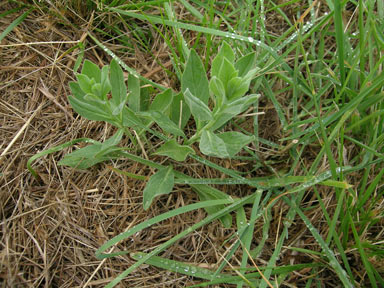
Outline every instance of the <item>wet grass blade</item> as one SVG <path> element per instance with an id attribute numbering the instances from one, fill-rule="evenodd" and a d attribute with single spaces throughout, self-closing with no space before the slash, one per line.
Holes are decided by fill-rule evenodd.
<path id="1" fill-rule="evenodd" d="M 167 88 L 162 85 L 156 83 L 144 77 L 139 74 L 133 69 L 131 68 L 127 65 L 114 53 L 103 44 L 94 36 L 89 32 L 88 31 L 88 36 L 102 49 L 110 56 L 119 63 L 119 65 L 131 74 L 137 77 L 145 83 L 149 84 L 161 90 L 162 91 L 166 90 Z"/>
<path id="2" fill-rule="evenodd" d="M 159 246 L 145 256 L 116 277 L 116 278 L 107 285 L 106 288 L 110 288 L 116 285 L 128 275 L 136 269 L 145 262 L 145 261 L 163 251 L 170 246 L 176 242 L 180 239 L 191 233 L 197 229 L 231 212 L 232 211 L 237 209 L 246 203 L 253 200 L 256 195 L 251 195 L 241 199 L 230 205 L 218 212 L 214 214 L 207 216 L 205 219 L 185 230 Z M 107 249 L 116 243 L 124 239 L 126 237 L 121 237 L 117 238 L 112 238 L 114 239 L 113 243 L 111 240 L 102 246 L 98 251 L 99 255 Z"/>
<path id="3" fill-rule="evenodd" d="M 187 264 L 183 262 L 172 260 L 157 256 L 153 256 L 148 259 L 145 263 L 159 268 L 178 273 L 199 278 L 207 280 L 213 280 L 218 278 L 222 278 L 229 277 L 229 275 L 223 274 L 214 275 L 214 272 L 208 269 L 202 268 L 191 264 Z M 141 259 L 148 254 L 140 252 L 138 253 L 131 253 L 130 255 L 133 259 L 137 260 Z M 231 283 L 230 281 L 226 283 Z"/>
<path id="4" fill-rule="evenodd" d="M 215 200 L 203 201 L 185 206 L 181 207 L 152 218 L 139 224 L 124 232 L 114 237 L 101 246 L 96 252 L 96 257 L 99 259 L 109 258 L 114 257 L 123 253 L 125 254 L 130 253 L 125 251 L 114 253 L 103 253 L 108 249 L 116 244 L 121 241 L 128 238 L 136 233 L 141 231 L 153 225 L 162 221 L 178 215 L 186 213 L 197 209 L 201 209 L 206 207 L 210 207 L 218 205 L 228 204 L 232 204 L 234 200 L 230 200 Z"/>
<path id="5" fill-rule="evenodd" d="M 267 96 L 273 104 L 278 115 L 280 122 L 283 127 L 284 130 L 288 125 L 286 118 L 284 115 L 284 113 L 280 104 L 276 98 L 275 94 L 272 90 L 268 79 L 264 78 L 263 81 L 263 83 L 264 89 L 263 89 Z"/>
<path id="6" fill-rule="evenodd" d="M 180 3 L 183 4 L 186 9 L 194 16 L 199 20 L 202 21 L 204 17 L 197 9 L 185 0 L 179 0 Z"/>
<path id="7" fill-rule="evenodd" d="M 345 270 L 341 266 L 336 258 L 334 253 L 329 247 L 323 239 L 317 230 L 312 224 L 302 211 L 296 204 L 291 202 L 288 198 L 283 199 L 295 209 L 296 213 L 300 216 L 311 233 L 319 244 L 329 261 L 329 264 L 334 270 L 345 287 L 353 288 L 354 287 L 348 278 Z"/>
<path id="8" fill-rule="evenodd" d="M 334 16 L 336 35 L 337 53 L 337 57 L 339 65 L 339 69 L 341 85 L 343 86 L 345 81 L 345 65 L 344 61 L 345 57 L 344 46 L 344 33 L 342 17 L 342 1 L 335 0 L 334 3 Z M 338 100 L 339 99 L 335 99 L 337 104 Z M 343 103 L 346 102 L 344 98 Z M 340 95 L 337 96 L 340 97 Z"/>
<path id="9" fill-rule="evenodd" d="M 315 268 L 321 266 L 319 263 L 307 263 L 301 264 L 282 266 L 272 267 L 260 267 L 260 270 L 263 271 L 267 269 L 273 269 L 272 275 L 287 274 L 295 271 L 299 271 L 306 268 Z M 241 280 L 240 276 L 226 276 L 228 277 L 213 280 L 209 282 L 205 282 L 200 284 L 189 286 L 189 288 L 196 287 L 212 287 L 212 285 L 229 283 Z M 251 272 L 244 275 L 250 281 L 255 279 L 259 280 L 261 277 L 259 272 Z M 253 267 L 245 269 L 245 271 L 254 271 L 257 269 Z M 261 281 L 255 282 L 253 283 L 257 286 Z"/>
<path id="10" fill-rule="evenodd" d="M 208 34 L 223 37 L 228 39 L 232 39 L 247 42 L 259 46 L 265 50 L 276 58 L 280 58 L 278 55 L 274 49 L 265 44 L 250 37 L 246 37 L 235 33 L 226 32 L 221 30 L 199 26 L 197 25 L 181 22 L 166 20 L 159 17 L 152 16 L 148 15 L 144 15 L 133 12 L 123 10 L 114 8 L 108 8 L 108 10 L 130 17 L 138 19 L 145 21 L 149 21 L 153 24 L 160 24 L 181 29 L 184 29 Z"/>

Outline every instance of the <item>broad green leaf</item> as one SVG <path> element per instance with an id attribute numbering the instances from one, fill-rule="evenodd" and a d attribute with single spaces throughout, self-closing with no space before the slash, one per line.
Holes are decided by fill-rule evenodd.
<path id="1" fill-rule="evenodd" d="M 95 82 L 94 80 L 89 79 L 89 77 L 83 74 L 77 74 L 76 77 L 78 81 L 78 83 L 82 91 L 86 93 L 92 93 L 92 87 Z"/>
<path id="2" fill-rule="evenodd" d="M 216 200 L 223 199 L 232 199 L 230 196 L 223 192 L 219 190 L 207 185 L 198 184 L 195 184 L 191 185 L 193 191 L 194 191 L 198 194 L 200 201 Z M 220 220 L 224 226 L 226 228 L 230 228 L 232 225 L 232 217 L 230 214 L 226 214 L 220 218 Z M 206 207 L 205 209 L 208 214 L 211 215 L 216 213 L 225 207 L 225 205 L 220 205 L 216 206 Z"/>
<path id="3" fill-rule="evenodd" d="M 225 57 L 219 54 L 218 53 L 212 62 L 211 67 L 211 78 L 216 77 L 218 78 L 219 77 L 219 73 L 222 66 L 223 60 L 224 62 Z"/>
<path id="4" fill-rule="evenodd" d="M 107 101 L 103 101 L 101 98 L 92 93 L 89 93 L 84 96 L 83 101 L 87 103 L 88 104 L 93 105 L 97 107 L 100 107 L 102 109 L 106 109 L 104 108 L 108 106 Z"/>
<path id="5" fill-rule="evenodd" d="M 124 105 L 122 113 L 123 119 L 123 125 L 126 127 L 139 128 L 143 128 L 144 125 L 142 121 L 138 117 L 135 113 L 135 112 L 130 109 L 129 107 L 125 106 Z"/>
<path id="6" fill-rule="evenodd" d="M 171 158 L 177 161 L 185 161 L 185 160 L 189 154 L 195 154 L 195 151 L 190 147 L 185 145 L 181 145 L 177 143 L 175 139 L 171 139 L 165 143 L 158 149 L 152 154 L 166 156 Z"/>
<path id="7" fill-rule="evenodd" d="M 164 90 L 162 93 L 157 94 L 152 103 L 148 103 L 150 102 L 150 97 L 149 92 L 147 87 L 143 88 L 142 87 L 140 91 L 141 103 L 141 111 L 157 111 L 162 113 L 167 116 L 171 113 L 170 112 L 169 106 L 170 107 L 172 103 L 173 93 L 171 89 Z M 147 118 L 142 123 L 146 125 L 144 126 L 150 127 L 153 123 L 153 119 L 151 118 Z M 138 134 L 140 135 L 144 130 Z"/>
<path id="8" fill-rule="evenodd" d="M 225 143 L 222 139 L 211 132 L 204 130 L 202 134 L 199 145 L 199 147 L 202 153 L 208 156 L 213 156 L 221 158 L 229 157 L 230 156 L 227 150 Z"/>
<path id="9" fill-rule="evenodd" d="M 128 79 L 128 88 L 129 92 L 128 99 L 128 104 L 131 109 L 136 112 L 141 111 L 142 111 L 140 106 L 141 102 L 141 96 L 140 81 L 138 78 L 131 74 L 129 74 Z"/>
<path id="10" fill-rule="evenodd" d="M 100 103 L 94 102 L 88 103 L 71 96 L 69 96 L 68 99 L 74 111 L 83 117 L 89 119 L 89 120 L 102 121 L 106 121 L 110 123 L 113 121 L 113 117 L 109 114 L 107 112 L 104 106 L 103 107 Z"/>
<path id="11" fill-rule="evenodd" d="M 230 45 L 225 41 L 224 41 L 220 49 L 219 54 L 220 55 L 224 56 L 230 63 L 234 63 L 235 57 L 235 55 Z"/>
<path id="12" fill-rule="evenodd" d="M 226 148 L 227 151 L 230 157 L 236 156 L 235 155 L 239 152 L 240 152 L 242 148 L 254 140 L 254 136 L 248 136 L 242 133 L 238 132 L 234 132 L 230 131 L 232 132 L 226 132 L 218 134 L 217 133 L 217 137 L 221 138 L 225 144 Z"/>
<path id="13" fill-rule="evenodd" d="M 230 63 L 225 57 L 220 67 L 219 73 L 218 74 L 218 78 L 222 81 L 227 92 L 228 88 L 229 82 L 232 78 L 237 77 L 238 72 L 237 71 L 234 67 L 235 66 L 231 63 Z"/>
<path id="14" fill-rule="evenodd" d="M 244 56 L 239 59 L 235 64 L 235 69 L 238 70 L 238 75 L 239 77 L 243 77 L 251 70 L 255 68 L 257 57 L 256 59 L 256 54 L 255 52 L 251 52 L 251 53 Z"/>
<path id="15" fill-rule="evenodd" d="M 244 77 L 243 75 L 243 79 L 246 81 L 250 81 L 249 82 L 255 78 L 261 69 L 259 67 L 255 67 L 257 68 L 254 68 L 248 71 L 246 75 Z"/>
<path id="16" fill-rule="evenodd" d="M 75 82 L 69 82 L 70 89 L 73 95 L 68 97 L 70 103 L 75 112 L 84 117 L 90 120 L 102 121 L 106 121 L 114 125 L 113 116 L 108 113 L 109 109 L 106 102 L 99 99 L 94 95 L 90 94 L 86 94 L 80 87 L 79 83 Z"/>
<path id="17" fill-rule="evenodd" d="M 164 131 L 173 135 L 185 137 L 185 135 L 182 130 L 178 128 L 178 126 L 162 113 L 158 111 L 149 111 L 145 112 L 137 112 L 137 115 L 145 117 L 156 122 Z"/>
<path id="18" fill-rule="evenodd" d="M 141 87 L 140 90 L 140 111 L 147 111 L 149 107 L 151 98 L 150 93 L 150 88 L 152 88 L 147 86 L 145 87 Z M 141 80 L 140 85 L 142 85 L 142 81 Z"/>
<path id="19" fill-rule="evenodd" d="M 107 100 L 107 95 L 111 90 L 111 85 L 109 79 L 109 67 L 110 66 L 106 65 L 102 68 L 101 73 L 101 88 L 102 96 L 103 100 Z"/>
<path id="20" fill-rule="evenodd" d="M 102 96 L 102 88 L 101 83 L 96 83 L 94 84 L 93 85 L 91 89 L 92 93 L 92 94 L 96 95 L 96 97 L 102 101 L 104 101 L 103 97 Z"/>
<path id="21" fill-rule="evenodd" d="M 184 93 L 184 98 L 186 102 L 189 107 L 191 112 L 195 119 L 195 120 L 206 121 L 211 120 L 212 118 L 212 113 L 207 105 L 202 101 L 191 93 L 188 88 L 187 89 Z"/>
<path id="22" fill-rule="evenodd" d="M 191 112 L 185 100 L 184 101 L 184 96 L 182 92 L 180 92 L 180 93 L 174 96 L 173 99 L 170 109 L 170 119 L 178 126 L 182 129 L 185 127 L 190 118 L 191 114 Z"/>
<path id="23" fill-rule="evenodd" d="M 88 60 L 85 60 L 83 66 L 82 71 L 81 69 L 81 74 L 85 75 L 90 79 L 94 79 L 96 83 L 101 83 L 101 73 L 100 69 L 97 65 L 92 62 Z"/>
<path id="24" fill-rule="evenodd" d="M 116 107 L 127 100 L 127 90 L 124 78 L 123 72 L 120 66 L 117 61 L 113 60 L 112 61 L 110 65 L 110 80 L 112 95 L 112 100 L 115 106 Z"/>
<path id="25" fill-rule="evenodd" d="M 208 104 L 209 96 L 209 85 L 205 69 L 203 64 L 200 58 L 192 48 L 184 71 L 182 77 L 181 82 L 182 92 L 184 93 L 188 89 L 191 93 L 205 104 Z"/>
<path id="26" fill-rule="evenodd" d="M 116 152 L 121 151 L 122 148 L 118 147 L 114 147 L 109 149 L 107 153 L 103 153 L 96 157 L 95 155 L 99 153 L 101 148 L 100 145 L 95 144 L 80 149 L 73 152 L 64 156 L 64 158 L 57 163 L 63 166 L 67 166 L 79 169 L 87 169 L 95 165 L 118 157 L 119 156 L 112 153 Z"/>
<path id="27" fill-rule="evenodd" d="M 233 51 L 229 44 L 227 42 L 223 42 L 223 44 L 220 49 L 218 54 L 216 56 L 212 62 L 211 69 L 211 77 L 215 77 L 213 76 L 219 77 L 219 74 L 222 68 L 223 62 L 226 58 L 228 62 L 232 64 L 234 63 L 235 56 Z M 223 82 L 224 86 L 227 82 Z"/>
<path id="28" fill-rule="evenodd" d="M 98 163 L 114 158 L 113 153 L 121 150 L 122 148 L 116 146 L 121 140 L 123 134 L 123 130 L 119 130 L 117 133 L 103 143 L 98 142 L 89 146 L 79 149 L 71 153 L 66 155 L 62 160 L 57 163 L 60 165 L 64 165 L 80 169 L 86 169 Z"/>
<path id="29" fill-rule="evenodd" d="M 102 150 L 105 151 L 110 148 L 110 147 L 115 146 L 120 143 L 121 140 L 124 133 L 124 131 L 123 129 L 119 129 L 114 135 L 102 143 Z"/>
<path id="30" fill-rule="evenodd" d="M 115 116 L 119 115 L 122 111 L 126 103 L 124 102 L 121 103 L 117 106 L 116 107 L 113 103 L 109 103 L 111 104 L 112 107 L 113 105 L 112 115 Z"/>
<path id="31" fill-rule="evenodd" d="M 64 158 L 58 162 L 58 165 L 65 166 L 67 166 L 79 169 L 86 169 L 96 164 L 110 159 L 110 158 L 106 156 L 99 157 L 97 158 L 93 156 L 98 153 L 100 151 L 101 147 L 101 143 L 98 144 L 95 144 L 82 148 L 64 156 Z"/>
<path id="32" fill-rule="evenodd" d="M 241 113 L 257 100 L 260 96 L 260 94 L 250 94 L 252 95 L 248 95 L 239 99 L 237 99 L 231 102 L 226 105 L 226 109 L 224 111 L 231 113 L 237 112 L 237 114 Z"/>
<path id="33" fill-rule="evenodd" d="M 174 172 L 172 166 L 170 166 L 159 169 L 157 173 L 151 176 L 143 192 L 143 206 L 144 210 L 148 209 L 156 196 L 164 194 L 168 194 L 172 191 L 174 184 Z"/>
<path id="34" fill-rule="evenodd" d="M 149 110 L 152 111 L 157 111 L 167 114 L 166 112 L 171 105 L 173 100 L 173 96 L 172 91 L 171 89 L 167 89 L 161 93 L 157 94 L 152 102 L 149 107 Z"/>
<path id="35" fill-rule="evenodd" d="M 227 86 L 227 99 L 230 100 L 234 100 L 239 98 L 245 95 L 245 94 L 249 89 L 250 81 L 248 81 L 242 78 L 238 77 L 233 77 L 229 82 Z"/>
<path id="36" fill-rule="evenodd" d="M 217 107 L 221 107 L 225 102 L 226 98 L 225 97 L 225 88 L 223 84 L 220 79 L 219 79 L 215 76 L 211 78 L 209 85 L 211 91 L 215 96 L 216 101 L 216 105 Z"/>
<path id="37" fill-rule="evenodd" d="M 217 118 L 214 125 L 211 127 L 211 131 L 213 131 L 221 127 L 222 126 L 235 116 L 241 113 L 246 110 L 249 106 L 255 102 L 261 96 L 258 94 L 253 94 L 251 95 L 245 96 L 226 104 L 224 108 L 220 113 Z"/>
<path id="38" fill-rule="evenodd" d="M 83 100 L 86 94 L 80 87 L 79 83 L 77 82 L 69 82 L 69 86 L 72 93 L 74 97 L 80 100 Z"/>

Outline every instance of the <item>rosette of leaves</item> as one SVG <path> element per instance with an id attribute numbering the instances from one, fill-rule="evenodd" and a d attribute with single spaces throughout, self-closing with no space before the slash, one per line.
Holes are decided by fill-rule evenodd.
<path id="1" fill-rule="evenodd" d="M 242 57 L 236 61 L 234 52 L 225 41 L 212 63 L 210 81 L 200 58 L 195 51 L 191 49 L 181 80 L 182 91 L 176 94 L 170 89 L 163 91 L 155 96 L 151 102 L 148 89 L 142 87 L 139 79 L 135 76 L 130 74 L 126 82 L 123 71 L 117 61 L 112 60 L 111 64 L 100 69 L 96 64 L 86 60 L 80 73 L 76 75 L 77 81 L 69 83 L 72 94 L 68 99 L 76 113 L 90 120 L 107 122 L 118 128 L 118 132 L 102 143 L 95 141 L 90 145 L 72 152 L 64 157 L 58 164 L 84 169 L 106 160 L 121 157 L 121 151 L 127 148 L 118 146 L 125 132 L 130 137 L 129 128 L 136 130 L 138 135 L 145 136 L 145 132 L 153 133 L 164 142 L 153 154 L 171 157 L 175 161 L 185 161 L 188 156 L 195 153 L 192 144 L 198 141 L 201 152 L 206 155 L 224 158 L 232 158 L 255 138 L 239 132 L 231 131 L 218 132 L 227 122 L 237 115 L 243 112 L 258 99 L 259 95 L 253 94 L 247 95 L 251 81 L 255 76 L 258 70 L 255 66 L 256 56 L 252 53 Z M 144 192 L 144 208 L 147 209 L 157 195 L 170 193 L 179 174 L 173 170 L 173 166 L 166 166 L 150 177 Z M 217 199 L 228 198 L 226 194 L 207 186 L 191 185 L 202 199 Z M 196 130 L 193 136 L 187 137 L 183 130 L 192 115 L 196 124 Z M 163 133 L 156 132 L 150 128 L 155 122 Z M 231 223 L 228 218 L 227 224 Z"/>
<path id="2" fill-rule="evenodd" d="M 258 70 L 255 66 L 256 58 L 256 54 L 252 53 L 242 57 L 235 62 L 235 55 L 231 47 L 225 41 L 218 54 L 213 60 L 211 70 L 211 78 L 208 80 L 207 74 L 200 58 L 194 50 L 191 50 L 181 81 L 182 87 L 182 94 L 179 101 L 184 101 L 185 104 L 176 103 L 172 106 L 176 109 L 174 120 L 181 119 L 180 123 L 181 127 L 185 126 L 191 114 L 196 122 L 196 133 L 189 139 L 184 142 L 185 145 L 190 145 L 195 142 L 199 142 L 200 151 L 207 156 L 213 156 L 223 158 L 230 158 L 234 156 L 246 145 L 255 139 L 253 136 L 249 136 L 239 132 L 230 131 L 217 133 L 220 128 L 237 115 L 243 112 L 259 98 L 257 94 L 245 95 L 249 90 L 250 83 L 255 77 Z M 178 118 L 180 114 L 178 107 L 182 107 L 182 116 Z M 171 153 L 167 156 L 172 157 Z"/>
<path id="3" fill-rule="evenodd" d="M 84 117 L 91 120 L 108 122 L 119 129 L 117 133 L 103 143 L 97 142 L 89 146 L 80 149 L 65 156 L 58 164 L 84 169 L 106 160 L 118 157 L 119 153 L 122 149 L 117 146 L 121 140 L 124 132 L 129 133 L 128 128 L 133 128 L 141 133 L 153 124 L 155 118 L 159 125 L 165 131 L 174 135 L 185 135 L 164 113 L 168 113 L 173 97 L 171 89 L 166 90 L 156 96 L 150 104 L 149 101 L 149 94 L 147 88 L 142 88 L 140 81 L 136 76 L 130 74 L 127 79 L 128 85 L 128 90 L 126 85 L 123 71 L 117 61 L 112 60 L 111 65 L 106 65 L 101 69 L 95 64 L 85 59 L 81 73 L 76 75 L 77 82 L 70 82 L 69 84 L 72 94 L 68 99 L 75 112 Z"/>

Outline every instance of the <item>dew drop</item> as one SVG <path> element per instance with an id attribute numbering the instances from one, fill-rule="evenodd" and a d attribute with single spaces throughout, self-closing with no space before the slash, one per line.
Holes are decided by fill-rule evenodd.
<path id="1" fill-rule="evenodd" d="M 332 260 L 328 263 L 334 268 L 338 266 L 338 264 L 335 260 Z"/>
<path id="2" fill-rule="evenodd" d="M 253 37 L 248 37 L 248 41 L 250 42 L 254 42 L 254 41 Z"/>

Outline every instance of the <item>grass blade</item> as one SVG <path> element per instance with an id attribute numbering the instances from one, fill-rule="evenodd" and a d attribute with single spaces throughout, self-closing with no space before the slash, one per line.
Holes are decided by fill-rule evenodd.
<path id="1" fill-rule="evenodd" d="M 127 269 L 119 275 L 112 281 L 105 288 L 110 288 L 116 285 L 128 275 L 146 261 L 153 256 L 155 256 L 185 236 L 197 229 L 211 222 L 216 219 L 221 217 L 240 207 L 246 203 L 253 200 L 256 195 L 251 195 L 241 199 L 230 205 L 218 212 L 205 218 L 204 220 L 199 222 L 175 236 L 171 239 L 162 244 L 149 253 L 140 260 Z M 120 241 L 125 238 L 119 235 L 118 239 L 114 238 L 109 241 L 101 247 L 98 251 L 98 255 L 116 243 Z M 114 242 L 110 241 L 114 239 Z"/>
<path id="2" fill-rule="evenodd" d="M 128 66 L 117 56 L 109 49 L 104 45 L 94 36 L 89 32 L 88 31 L 88 36 L 101 48 L 110 56 L 119 63 L 121 67 L 122 67 L 128 72 L 133 75 L 137 77 L 144 82 L 153 86 L 161 90 L 162 91 L 167 89 L 167 88 L 144 77 L 140 75 L 133 69 Z"/>
<path id="3" fill-rule="evenodd" d="M 34 8 L 31 8 L 25 12 L 20 16 L 13 21 L 0 35 L 0 42 L 18 25 L 22 22 L 23 22 L 26 17 L 30 14 L 30 12 L 34 10 Z"/>
<path id="4" fill-rule="evenodd" d="M 329 265 L 334 269 L 340 280 L 341 280 L 345 287 L 353 288 L 354 287 L 350 281 L 347 276 L 347 274 L 343 268 L 341 266 L 335 256 L 333 252 L 326 243 L 321 236 L 317 230 L 312 224 L 310 221 L 296 204 L 291 202 L 288 198 L 284 198 L 285 201 L 294 208 L 297 213 L 302 219 L 309 230 L 319 244 L 329 261 Z"/>
<path id="5" fill-rule="evenodd" d="M 371 284 L 373 288 L 377 288 L 377 282 L 374 275 L 373 268 L 371 264 L 368 260 L 367 256 L 362 246 L 361 240 L 360 239 L 360 235 L 358 235 L 355 225 L 355 224 L 350 214 L 348 212 L 348 216 L 350 220 L 351 226 L 351 227 L 355 241 L 360 254 L 360 256 L 364 265 L 369 278 Z"/>
<path id="6" fill-rule="evenodd" d="M 28 159 L 27 164 L 27 168 L 30 172 L 36 179 L 40 179 L 40 178 L 37 173 L 32 167 L 32 163 L 39 158 L 43 157 L 43 156 L 58 152 L 62 150 L 67 147 L 71 146 L 77 143 L 85 142 L 86 143 L 97 144 L 98 142 L 92 139 L 88 138 L 79 138 L 51 148 L 43 151 L 34 155 Z"/>

